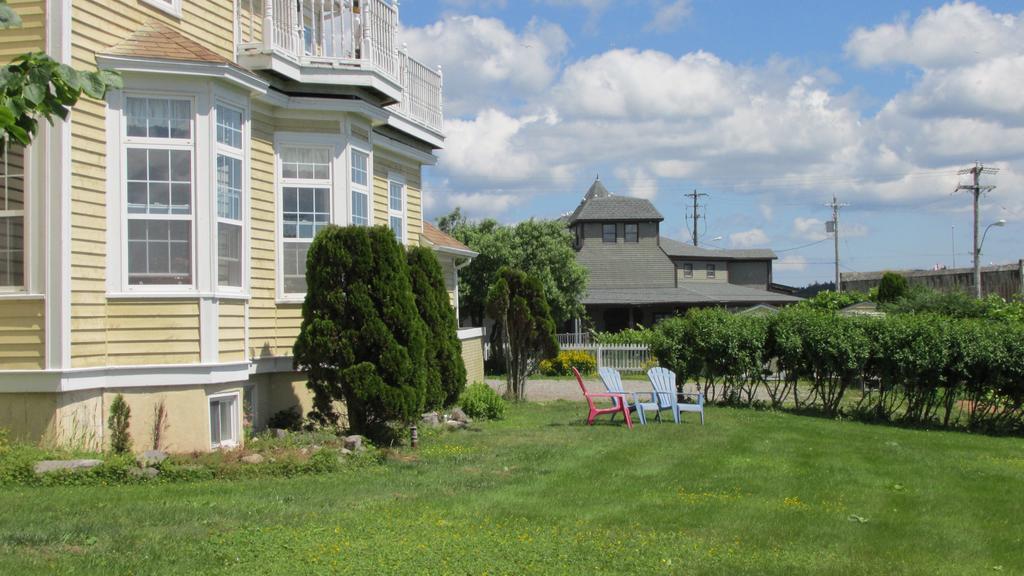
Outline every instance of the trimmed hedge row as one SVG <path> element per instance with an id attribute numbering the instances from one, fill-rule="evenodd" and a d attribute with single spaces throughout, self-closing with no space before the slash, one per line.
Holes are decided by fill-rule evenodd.
<path id="1" fill-rule="evenodd" d="M 655 327 L 651 350 L 665 366 L 686 377 L 679 382 L 696 381 L 708 399 L 745 406 L 763 402 L 777 408 L 790 404 L 799 409 L 817 409 L 832 417 L 843 414 L 876 420 L 924 425 L 962 426 L 974 430 L 1010 433 L 1024 433 L 1024 324 L 1017 322 L 954 318 L 932 314 L 901 314 L 879 318 L 849 317 L 806 307 L 790 307 L 771 317 L 733 315 L 722 309 L 693 309 L 686 316 L 664 320 Z M 843 403 L 847 390 L 864 385 L 866 392 L 857 403 Z"/>

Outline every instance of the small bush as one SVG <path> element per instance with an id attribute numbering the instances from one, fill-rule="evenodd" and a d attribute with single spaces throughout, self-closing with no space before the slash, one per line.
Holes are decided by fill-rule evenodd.
<path id="1" fill-rule="evenodd" d="M 0 456 L 8 452 L 10 448 L 10 445 L 8 437 L 8 432 L 5 428 L 0 428 Z"/>
<path id="2" fill-rule="evenodd" d="M 121 394 L 117 394 L 113 400 L 110 407 L 110 414 L 108 420 L 108 425 L 111 435 L 111 451 L 117 454 L 123 454 L 131 452 L 131 439 L 129 431 L 129 424 L 131 412 L 130 408 Z"/>
<path id="3" fill-rule="evenodd" d="M 307 463 L 307 470 L 311 473 L 327 473 L 337 471 L 340 467 L 339 454 L 335 450 L 328 448 L 322 448 L 312 454 Z"/>
<path id="4" fill-rule="evenodd" d="M 572 367 L 576 367 L 583 375 L 592 374 L 595 372 L 597 367 L 595 358 L 587 352 L 579 350 L 570 350 L 566 351 L 561 351 L 554 359 L 541 361 L 538 366 L 540 373 L 546 376 L 567 376 L 572 375 Z"/>
<path id="5" fill-rule="evenodd" d="M 272 415 L 268 420 L 268 427 L 271 428 L 287 430 L 295 432 L 302 430 L 303 420 L 299 406 L 293 406 L 293 407 L 279 411 Z"/>
<path id="6" fill-rule="evenodd" d="M 460 399 L 461 408 L 469 417 L 477 419 L 503 419 L 506 408 L 506 401 L 486 384 L 478 382 L 466 388 Z"/>
<path id="7" fill-rule="evenodd" d="M 903 276 L 894 272 L 885 272 L 882 277 L 878 288 L 877 297 L 878 303 L 889 303 L 894 302 L 906 296 L 909 289 L 908 280 Z"/>

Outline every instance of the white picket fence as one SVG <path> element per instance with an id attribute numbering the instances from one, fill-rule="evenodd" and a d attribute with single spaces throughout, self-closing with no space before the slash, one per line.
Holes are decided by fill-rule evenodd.
<path id="1" fill-rule="evenodd" d="M 605 344 L 587 343 L 589 344 L 570 345 L 562 346 L 562 350 L 575 350 L 587 352 L 595 358 L 598 368 L 609 367 L 622 372 L 634 372 L 643 373 L 650 367 L 652 356 L 647 345 L 641 344 Z"/>

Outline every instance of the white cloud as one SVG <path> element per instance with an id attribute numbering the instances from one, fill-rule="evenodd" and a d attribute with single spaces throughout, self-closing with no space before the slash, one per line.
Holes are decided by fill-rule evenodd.
<path id="1" fill-rule="evenodd" d="M 955 2 L 936 9 L 926 9 L 909 27 L 905 19 L 871 28 L 858 28 L 852 34 L 845 47 L 846 53 L 860 65 L 866 67 L 898 63 L 910 64 L 923 68 L 951 68 L 985 61 L 1010 53 L 1024 51 L 1024 15 L 997 14 L 972 2 Z"/>
<path id="2" fill-rule="evenodd" d="M 812 241 L 822 240 L 830 236 L 825 231 L 825 225 L 824 221 L 814 218 L 808 218 L 798 217 L 794 219 L 793 228 L 794 235 L 799 238 Z"/>
<path id="3" fill-rule="evenodd" d="M 784 272 L 805 271 L 807 268 L 807 260 L 805 257 L 796 255 L 785 256 L 776 261 L 773 265 L 773 270 L 779 272 Z"/>
<path id="4" fill-rule="evenodd" d="M 651 200 L 655 198 L 658 192 L 658 182 L 644 167 L 621 167 L 615 170 L 615 176 L 626 183 L 627 187 L 626 193 L 631 196 Z"/>
<path id="5" fill-rule="evenodd" d="M 468 217 L 474 218 L 499 216 L 513 206 L 517 204 L 522 200 L 521 196 L 515 194 L 493 193 L 457 193 L 449 195 L 448 204 L 450 208 L 460 207 Z"/>
<path id="6" fill-rule="evenodd" d="M 672 1 L 656 0 L 655 5 L 654 13 L 651 20 L 646 24 L 645 29 L 660 33 L 667 33 L 676 29 L 692 12 L 692 8 L 690 0 L 676 0 Z"/>
<path id="7" fill-rule="evenodd" d="M 816 206 L 833 193 L 860 208 L 896 204 L 922 206 L 945 199 L 956 183 L 955 170 L 977 158 L 1004 169 L 994 182 L 1000 186 L 989 198 L 1009 218 L 1024 217 L 1022 202 L 1013 195 L 1024 183 L 1011 169 L 1024 161 L 1024 63 L 1020 17 L 993 14 L 973 4 L 948 4 L 915 20 L 855 31 L 846 47 L 850 57 L 867 66 L 900 62 L 926 67 L 874 114 L 862 114 L 857 96 L 840 93 L 834 72 L 808 69 L 777 58 L 760 65 L 740 65 L 703 51 L 678 55 L 654 50 L 614 49 L 560 67 L 568 44 L 560 27 L 544 45 L 546 56 L 532 59 L 521 44 L 538 24 L 517 33 L 496 20 L 452 17 L 419 30 L 420 41 L 439 58 L 446 58 L 447 140 L 437 172 L 450 180 L 450 194 L 573 193 L 566 183 L 587 180 L 595 172 L 616 174 L 624 193 L 645 196 L 674 189 L 670 179 L 721 184 L 719 188 L 772 199 L 750 204 L 769 222 L 781 196 Z M 979 53 L 956 60 L 945 47 L 928 45 L 929 36 L 916 32 L 963 10 L 972 11 L 994 38 Z M 818 240 L 826 237 L 822 219 L 807 217 L 793 231 L 801 239 Z M 890 46 L 872 54 L 869 40 Z M 857 235 L 860 231 L 844 223 L 844 233 Z M 591 2 L 586 7 L 599 9 L 607 3 Z M 451 30 L 458 40 L 439 37 Z"/>
<path id="8" fill-rule="evenodd" d="M 568 47 L 568 38 L 562 28 L 555 24 L 532 20 L 522 32 L 511 31 L 501 20 L 476 16 L 449 15 L 439 22 L 420 28 L 406 28 L 401 31 L 401 39 L 409 45 L 410 54 L 430 66 L 443 65 L 447 115 L 454 116 L 476 112 L 481 106 L 514 105 L 516 100 L 539 94 L 550 85 L 559 71 L 560 61 Z"/>
<path id="9" fill-rule="evenodd" d="M 483 9 L 496 8 L 504 9 L 507 5 L 507 0 L 443 0 L 444 4 L 466 9 L 471 8 L 479 8 Z"/>
<path id="10" fill-rule="evenodd" d="M 760 227 L 745 231 L 731 234 L 730 233 L 729 238 L 731 246 L 735 248 L 747 248 L 766 245 L 769 240 L 768 236 Z"/>

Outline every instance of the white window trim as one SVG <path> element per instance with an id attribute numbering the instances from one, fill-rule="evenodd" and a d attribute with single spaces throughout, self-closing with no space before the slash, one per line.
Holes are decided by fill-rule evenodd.
<path id="1" fill-rule="evenodd" d="M 175 77 L 171 91 L 166 77 L 151 79 L 133 76 L 126 80 L 128 90 L 108 91 L 107 136 L 107 269 L 106 286 L 108 298 L 218 298 L 248 299 L 251 280 L 251 149 L 250 143 L 251 107 L 246 93 L 233 90 L 212 80 L 179 76 Z M 193 99 L 193 262 L 193 285 L 167 285 L 129 286 L 127 280 L 127 226 L 125 157 L 127 145 L 125 134 L 126 127 L 125 104 L 127 96 Z M 243 287 L 218 287 L 216 231 L 216 127 L 214 106 L 218 101 L 244 111 L 243 120 L 243 219 Z"/>
<path id="2" fill-rule="evenodd" d="M 408 230 L 409 226 L 408 217 L 408 195 L 407 186 L 404 175 L 389 170 L 388 175 L 387 197 L 388 215 L 388 226 L 390 230 L 390 217 L 398 217 L 402 218 L 402 225 L 400 243 L 404 245 L 408 244 Z M 401 185 L 402 210 L 398 211 L 391 208 L 391 183 L 396 183 Z"/>
<path id="3" fill-rule="evenodd" d="M 46 241 L 44 188 L 45 166 L 42 156 L 46 148 L 41 134 L 33 145 L 24 147 L 24 165 L 23 169 L 24 191 L 22 214 L 23 230 L 23 284 L 19 286 L 0 286 L 0 300 L 40 299 L 44 297 L 46 253 L 44 248 Z"/>
<path id="4" fill-rule="evenodd" d="M 250 246 L 251 183 L 250 110 L 247 99 L 233 98 L 228 94 L 221 91 L 215 91 L 210 124 L 212 134 L 213 158 L 211 165 L 211 193 L 212 209 L 211 213 L 213 242 L 212 243 L 213 268 L 212 285 L 217 295 L 232 296 L 245 296 L 249 294 L 251 273 Z M 241 286 L 222 286 L 219 282 L 219 251 L 218 223 L 222 220 L 229 223 L 236 223 L 219 217 L 217 202 L 218 186 L 216 169 L 216 157 L 219 153 L 242 160 L 241 222 L 242 228 L 241 264 L 242 270 Z M 216 111 L 217 104 L 236 109 L 242 112 L 242 147 L 241 151 L 219 143 L 216 137 L 217 124 Z"/>
<path id="5" fill-rule="evenodd" d="M 349 143 L 347 155 L 345 155 L 348 179 L 349 210 L 347 216 L 348 225 L 354 225 L 354 203 L 350 199 L 357 191 L 366 195 L 367 207 L 367 226 L 373 226 L 374 222 L 373 213 L 373 165 L 372 150 L 368 144 L 353 139 Z M 353 161 L 352 163 L 352 152 L 359 152 L 365 154 L 367 158 L 366 164 L 367 182 L 366 186 L 358 185 L 352 180 Z"/>
<path id="6" fill-rule="evenodd" d="M 284 185 L 281 166 L 281 149 L 288 146 L 311 147 L 328 147 L 332 149 L 331 164 L 330 223 L 343 225 L 347 222 L 349 211 L 349 203 L 346 197 L 350 188 L 347 182 L 350 177 L 348 170 L 348 161 L 342 156 L 347 149 L 343 144 L 341 136 L 336 133 L 316 133 L 276 132 L 274 138 L 274 170 L 275 226 L 275 266 L 276 302 L 284 304 L 304 303 L 306 293 L 284 293 L 284 257 L 283 247 L 284 243 L 282 222 L 283 216 L 282 190 Z M 344 179 L 337 176 L 345 173 Z M 339 222 L 343 217 L 345 222 Z"/>
<path id="7" fill-rule="evenodd" d="M 209 440 L 209 445 L 214 449 L 234 448 L 240 445 L 241 433 L 241 396 L 239 391 L 232 391 L 232 392 L 213 394 L 207 397 L 207 429 Z M 210 408 L 213 401 L 223 400 L 233 400 L 234 406 L 232 417 L 233 421 L 232 426 L 234 438 L 226 442 L 223 441 L 215 443 L 210 432 L 211 425 L 210 418 L 211 420 Z"/>
<path id="8" fill-rule="evenodd" d="M 182 0 L 142 0 L 144 3 L 149 5 L 176 18 L 181 18 L 182 14 Z"/>
<path id="9" fill-rule="evenodd" d="M 173 292 L 195 292 L 199 285 L 199 251 L 197 241 L 197 232 L 201 222 L 200 213 L 201 200 L 199 184 L 201 180 L 199 143 L 201 126 L 200 117 L 199 95 L 195 93 L 157 92 L 128 90 L 123 94 L 122 105 L 117 115 L 119 121 L 117 136 L 119 141 L 118 158 L 118 200 L 120 205 L 119 218 L 121 232 L 119 244 L 121 272 L 119 280 L 124 292 L 131 293 Z M 127 191 L 127 149 L 133 145 L 153 149 L 188 150 L 191 154 L 192 183 L 191 212 L 187 219 L 191 224 L 190 246 L 191 250 L 190 269 L 191 283 L 179 285 L 167 284 L 132 285 L 129 281 L 128 251 L 128 218 L 126 197 Z M 129 97 L 150 98 L 162 98 L 189 101 L 191 113 L 191 137 L 188 141 L 127 136 L 127 120 L 124 107 Z M 155 218 L 148 214 L 138 214 L 131 217 L 140 220 L 187 220 L 177 215 L 161 215 Z"/>

